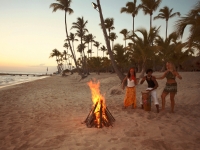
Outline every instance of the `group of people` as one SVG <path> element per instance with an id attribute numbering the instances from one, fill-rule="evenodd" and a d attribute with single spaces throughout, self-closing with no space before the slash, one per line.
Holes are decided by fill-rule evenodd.
<path id="1" fill-rule="evenodd" d="M 162 103 L 162 110 L 166 109 L 165 108 L 165 99 L 168 94 L 170 94 L 171 106 L 171 112 L 173 113 L 174 111 L 175 101 L 174 99 L 177 92 L 177 86 L 176 77 L 180 79 L 182 79 L 182 78 L 178 72 L 177 72 L 173 63 L 169 62 L 167 62 L 166 65 L 166 70 L 162 76 L 160 77 L 156 77 L 152 75 L 153 71 L 152 69 L 147 69 L 146 74 L 141 80 L 141 81 L 138 82 L 136 78 L 136 73 L 134 68 L 130 68 L 128 72 L 126 77 L 125 77 L 122 82 L 122 86 L 123 90 L 125 87 L 125 83 L 127 83 L 126 86 L 126 91 L 124 101 L 124 108 L 127 108 L 128 106 L 132 106 L 133 109 L 137 107 L 136 98 L 136 90 L 135 86 L 138 84 L 143 84 L 146 79 L 146 81 L 148 85 L 148 88 L 145 90 L 148 90 L 151 96 L 152 101 L 153 100 L 157 110 L 157 113 L 159 113 L 159 103 L 156 90 L 158 86 L 158 82 L 155 80 L 159 79 L 163 79 L 166 78 L 167 80 L 166 84 L 163 91 L 161 95 Z M 142 97 L 141 95 L 140 98 L 140 104 L 142 109 L 144 108 L 143 106 Z"/>

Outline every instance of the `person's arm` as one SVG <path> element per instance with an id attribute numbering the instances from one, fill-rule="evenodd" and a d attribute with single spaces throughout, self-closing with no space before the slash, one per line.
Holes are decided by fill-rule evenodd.
<path id="1" fill-rule="evenodd" d="M 178 74 L 180 73 L 176 72 L 175 71 L 175 75 L 180 79 L 182 79 L 182 76 Z"/>
<path id="2" fill-rule="evenodd" d="M 123 79 L 122 84 L 122 88 L 124 91 L 124 86 L 125 88 L 124 83 L 127 79 L 127 76 Z"/>
<path id="3" fill-rule="evenodd" d="M 164 79 L 166 75 L 166 73 L 169 71 L 165 71 L 163 75 L 160 77 L 155 77 L 155 79 Z"/>
<path id="4" fill-rule="evenodd" d="M 140 82 L 140 84 L 143 84 L 145 80 L 146 76 L 144 76 Z"/>

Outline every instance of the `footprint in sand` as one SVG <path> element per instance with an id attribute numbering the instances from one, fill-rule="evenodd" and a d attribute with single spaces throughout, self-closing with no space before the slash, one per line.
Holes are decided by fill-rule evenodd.
<path id="1" fill-rule="evenodd" d="M 165 136 L 165 134 L 163 134 L 162 130 L 164 130 L 164 127 L 159 126 L 160 131 L 162 136 Z"/>
<path id="2" fill-rule="evenodd" d="M 118 140 L 118 138 L 112 138 L 107 141 L 109 142 L 114 142 Z"/>
<path id="3" fill-rule="evenodd" d="M 140 133 L 137 131 L 133 131 L 135 132 L 125 132 L 124 134 L 128 137 L 133 137 L 140 136 Z"/>
<path id="4" fill-rule="evenodd" d="M 119 140 L 122 142 L 132 142 L 132 139 L 124 137 L 123 137 Z"/>

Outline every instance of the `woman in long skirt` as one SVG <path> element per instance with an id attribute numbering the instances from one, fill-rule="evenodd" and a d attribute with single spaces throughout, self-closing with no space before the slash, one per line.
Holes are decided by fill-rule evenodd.
<path id="1" fill-rule="evenodd" d="M 127 82 L 126 95 L 125 93 L 124 104 L 124 108 L 128 108 L 127 107 L 132 105 L 133 110 L 135 107 L 136 109 L 137 104 L 136 106 L 136 92 L 135 85 L 137 85 L 136 75 L 135 70 L 134 68 L 130 68 L 126 77 L 123 79 L 122 86 L 123 90 L 125 88 L 124 84 L 126 83 L 124 82 Z"/>

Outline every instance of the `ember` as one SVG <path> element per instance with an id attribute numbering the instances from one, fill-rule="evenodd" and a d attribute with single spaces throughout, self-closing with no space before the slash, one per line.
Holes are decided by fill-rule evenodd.
<path id="1" fill-rule="evenodd" d="M 98 128 L 103 128 L 101 127 L 105 126 L 107 127 L 112 126 L 112 124 L 115 120 L 114 118 L 108 109 L 105 104 L 105 99 L 100 93 L 99 86 L 100 88 L 100 83 L 99 81 L 95 83 L 91 81 L 87 83 L 90 88 L 92 94 L 92 98 L 93 104 L 92 108 L 84 122 L 87 126 L 88 127 L 90 128 L 94 126 Z"/>

